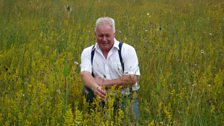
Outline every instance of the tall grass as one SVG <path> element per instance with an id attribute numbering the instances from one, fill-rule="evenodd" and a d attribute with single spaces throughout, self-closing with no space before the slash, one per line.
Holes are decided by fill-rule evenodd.
<path id="1" fill-rule="evenodd" d="M 124 1 L 110 0 L 104 1 L 100 0 L 94 1 L 88 0 L 84 1 L 78 0 L 51 0 L 47 1 L 33 0 L 28 1 L 24 0 L 0 0 L 0 98 L 0 125 L 112 125 L 136 125 L 130 119 L 128 114 L 129 110 L 119 109 L 114 111 L 112 106 L 113 102 L 112 96 L 104 110 L 99 106 L 89 112 L 88 105 L 83 98 L 81 91 L 83 84 L 79 75 L 79 70 L 80 56 L 81 50 L 95 42 L 94 33 L 95 20 L 101 16 L 110 16 L 114 18 L 116 22 L 116 31 L 117 39 L 135 46 L 138 55 L 141 72 L 140 89 L 138 93 L 140 105 L 140 119 L 137 125 L 209 125 L 220 126 L 224 124 L 224 92 L 224 18 L 224 2 L 220 0 L 211 1 L 173 0 L 166 1 L 162 0 L 122 0 Z"/>

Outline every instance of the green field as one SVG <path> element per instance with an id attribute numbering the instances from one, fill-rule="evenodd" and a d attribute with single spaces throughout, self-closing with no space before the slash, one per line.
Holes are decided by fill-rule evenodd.
<path id="1" fill-rule="evenodd" d="M 7 126 L 35 126 L 78 125 L 113 126 L 111 125 L 167 126 L 171 125 L 178 126 L 224 126 L 224 0 L 0 0 L 0 125 Z M 81 92 L 83 85 L 80 75 L 80 56 L 83 49 L 95 43 L 95 38 L 94 31 L 96 19 L 102 16 L 109 16 L 114 18 L 116 23 L 116 38 L 135 47 L 138 55 L 141 74 L 140 85 L 141 87 L 138 94 L 140 105 L 140 119 L 138 123 L 132 122 L 127 114 L 128 110 L 118 110 L 117 114 L 113 113 L 111 105 L 107 109 L 101 110 L 98 108 L 89 112 Z"/>

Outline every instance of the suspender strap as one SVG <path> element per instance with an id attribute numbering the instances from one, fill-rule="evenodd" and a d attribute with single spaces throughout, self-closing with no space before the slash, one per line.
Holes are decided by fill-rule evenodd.
<path id="1" fill-rule="evenodd" d="M 120 61 L 122 67 L 123 73 L 124 71 L 124 65 L 121 53 L 123 42 L 120 42 L 119 44 L 119 48 L 118 52 Z"/>
<path id="2" fill-rule="evenodd" d="M 95 45 L 93 45 L 91 52 L 91 65 L 93 65 L 93 60 L 95 52 L 95 47 L 94 49 Z M 93 71 L 92 73 L 93 78 L 94 76 Z"/>
<path id="3" fill-rule="evenodd" d="M 93 59 L 95 51 L 95 47 L 94 49 L 95 45 L 93 45 L 91 52 L 91 66 L 93 63 Z"/>
<path id="4" fill-rule="evenodd" d="M 118 52 L 120 60 L 120 61 L 122 68 L 124 74 L 124 64 L 123 59 L 121 54 L 123 42 L 120 42 L 119 44 L 119 48 Z M 132 92 L 132 87 L 129 88 L 130 92 Z"/>

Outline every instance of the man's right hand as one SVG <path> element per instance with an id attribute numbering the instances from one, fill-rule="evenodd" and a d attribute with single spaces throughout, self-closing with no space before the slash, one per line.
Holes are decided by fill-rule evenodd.
<path id="1" fill-rule="evenodd" d="M 105 100 L 106 98 L 106 91 L 104 89 L 103 90 L 101 86 L 97 85 L 93 88 L 93 90 L 94 94 L 99 98 L 102 100 Z"/>

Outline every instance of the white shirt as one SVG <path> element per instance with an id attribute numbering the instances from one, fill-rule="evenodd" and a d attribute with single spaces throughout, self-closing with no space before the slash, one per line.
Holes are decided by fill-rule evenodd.
<path id="1" fill-rule="evenodd" d="M 122 76 L 123 75 L 132 74 L 136 75 L 140 75 L 140 71 L 139 68 L 137 55 L 135 49 L 131 46 L 127 44 L 123 43 L 122 49 L 121 50 L 121 54 L 124 64 L 124 74 L 123 72 L 119 57 L 118 51 L 119 49 L 119 43 L 115 38 L 114 43 L 114 45 L 113 46 L 109 52 L 107 58 L 105 58 L 97 43 L 95 45 L 95 51 L 93 59 L 93 65 L 92 67 L 91 60 L 91 51 L 93 46 L 90 46 L 84 49 L 81 55 L 81 72 L 83 71 L 87 71 L 94 74 L 95 77 L 98 76 L 105 79 L 106 80 L 116 79 Z M 140 87 L 137 82 L 136 84 L 132 86 L 132 90 L 138 90 Z M 123 89 L 122 93 L 126 93 L 130 91 L 129 90 L 128 88 L 124 90 Z"/>

